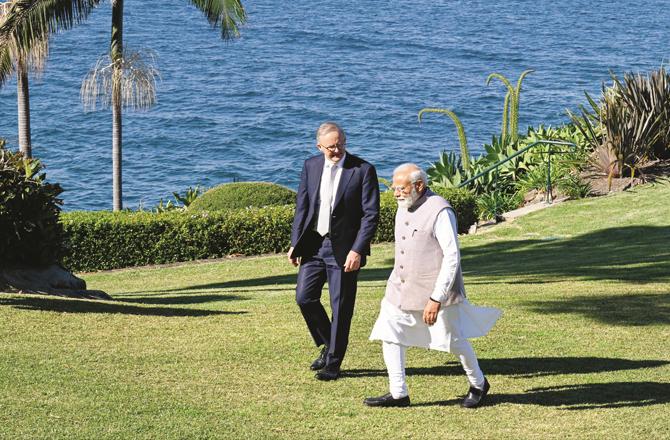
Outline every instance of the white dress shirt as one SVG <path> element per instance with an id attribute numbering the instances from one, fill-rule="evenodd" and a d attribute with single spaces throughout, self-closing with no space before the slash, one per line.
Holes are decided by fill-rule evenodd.
<path id="1" fill-rule="evenodd" d="M 439 273 L 434 288 L 431 298 L 436 301 L 442 303 L 447 300 L 447 294 L 454 282 L 460 262 L 460 255 L 458 247 L 457 224 L 456 215 L 452 209 L 445 208 L 438 215 L 433 228 L 433 232 L 439 243 L 444 255 Z"/>
<path id="2" fill-rule="evenodd" d="M 330 194 L 326 194 L 327 186 L 322 184 L 320 186 L 320 204 L 327 203 L 326 201 L 330 199 L 330 209 L 322 211 L 319 205 L 318 213 L 325 212 L 331 213 L 334 206 L 335 199 L 341 176 L 344 162 L 346 158 L 346 154 L 345 152 L 338 162 L 333 162 L 327 159 L 325 159 L 322 172 L 321 183 L 326 179 L 330 179 L 331 173 L 335 172 L 335 175 L 332 188 L 332 198 Z M 317 220 L 314 225 L 314 230 L 317 231 L 319 220 L 317 215 Z"/>

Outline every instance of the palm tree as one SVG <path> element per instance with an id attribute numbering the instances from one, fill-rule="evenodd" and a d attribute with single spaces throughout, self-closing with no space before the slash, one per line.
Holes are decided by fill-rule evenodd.
<path id="1" fill-rule="evenodd" d="M 43 70 L 45 61 L 48 56 L 48 39 L 36 41 L 29 51 L 24 50 L 17 46 L 16 42 L 1 49 L 3 51 L 8 63 L 7 69 L 11 72 L 12 70 L 16 72 L 17 82 L 18 137 L 19 141 L 19 148 L 24 156 L 31 159 L 32 155 L 30 121 L 30 101 L 28 72 L 32 71 L 35 75 L 39 75 Z M 11 10 L 12 2 L 0 3 L 0 24 L 4 21 L 5 16 L 9 14 Z M 1 54 L 0 58 L 4 58 Z M 0 79 L 0 83 L 4 80 Z"/>
<path id="2" fill-rule="evenodd" d="M 151 64 L 145 62 L 145 57 L 140 53 L 134 53 L 131 57 L 124 53 L 123 40 L 123 0 L 111 0 L 112 8 L 112 31 L 108 66 L 97 65 L 95 71 L 100 82 L 91 80 L 92 72 L 82 86 L 82 96 L 85 106 L 96 100 L 98 95 L 109 95 L 103 99 L 103 103 L 108 100 L 112 108 L 113 204 L 113 210 L 122 210 L 121 165 L 122 137 L 122 107 L 127 106 L 143 108 L 151 105 L 155 100 L 155 91 L 153 79 L 157 73 Z M 4 24 L 0 28 L 0 86 L 10 73 L 7 56 L 2 49 L 16 35 L 16 45 L 28 50 L 51 33 L 64 29 L 68 29 L 86 18 L 92 9 L 99 4 L 101 0 L 14 0 L 14 5 Z M 202 11 L 212 26 L 221 28 L 221 39 L 227 40 L 239 36 L 239 26 L 246 21 L 246 14 L 240 0 L 188 0 Z M 124 77 L 124 71 L 129 72 L 131 63 L 142 65 L 148 70 L 133 77 Z M 130 87 L 139 84 L 143 87 L 137 89 Z"/>
<path id="3" fill-rule="evenodd" d="M 155 79 L 158 73 L 154 66 L 152 57 L 141 51 L 130 51 L 123 45 L 123 0 L 112 0 L 112 25 L 109 55 L 99 61 L 82 83 L 81 95 L 85 107 L 93 107 L 100 96 L 103 106 L 110 105 L 112 109 L 112 156 L 113 178 L 113 210 L 117 211 L 123 209 L 122 198 L 122 108 L 127 107 L 143 109 L 150 107 L 155 103 Z M 239 26 L 246 21 L 246 15 L 240 0 L 189 0 L 202 11 L 213 26 L 221 28 L 221 38 L 228 39 L 239 36 Z"/>

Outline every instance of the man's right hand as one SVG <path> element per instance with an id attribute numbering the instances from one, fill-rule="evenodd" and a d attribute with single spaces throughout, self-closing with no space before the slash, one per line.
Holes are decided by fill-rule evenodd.
<path id="1" fill-rule="evenodd" d="M 292 258 L 291 255 L 293 253 L 294 247 L 290 247 L 289 252 L 288 250 L 287 256 L 289 261 L 292 265 L 297 267 L 299 265 L 300 259 L 298 258 Z"/>

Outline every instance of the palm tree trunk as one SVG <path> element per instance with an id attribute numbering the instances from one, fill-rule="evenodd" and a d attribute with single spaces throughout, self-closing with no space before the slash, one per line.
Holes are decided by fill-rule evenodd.
<path id="1" fill-rule="evenodd" d="M 17 97 L 18 119 L 18 131 L 19 147 L 24 156 L 28 158 L 32 158 L 30 120 L 29 87 L 27 66 L 23 56 L 19 56 L 17 60 Z"/>
<path id="2" fill-rule="evenodd" d="M 116 211 L 123 209 L 122 202 L 122 112 L 119 94 L 113 91 L 112 113 L 113 117 L 112 126 L 112 145 L 113 179 L 113 210 Z"/>
<path id="3" fill-rule="evenodd" d="M 116 211 L 123 209 L 122 198 L 122 122 L 121 81 L 122 77 L 121 66 L 123 59 L 123 0 L 112 0 L 112 31 L 110 49 L 110 57 L 113 63 L 114 69 L 112 81 L 112 109 L 113 119 L 112 128 L 113 132 L 112 137 L 113 187 L 113 210 Z"/>

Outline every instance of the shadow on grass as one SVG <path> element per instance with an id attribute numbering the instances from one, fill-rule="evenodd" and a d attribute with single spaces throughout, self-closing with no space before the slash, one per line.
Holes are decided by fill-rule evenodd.
<path id="1" fill-rule="evenodd" d="M 521 404 L 551 407 L 559 407 L 564 410 L 579 410 L 634 407 L 640 407 L 670 403 L 670 383 L 650 382 L 613 382 L 611 383 L 581 384 L 536 388 L 530 389 L 523 393 L 513 394 L 498 394 L 492 393 L 487 396 L 486 406 L 493 406 L 503 404 Z M 412 406 L 447 406 L 460 404 L 460 398 L 441 401 L 418 403 Z"/>
<path id="2" fill-rule="evenodd" d="M 670 226 L 629 226 L 618 228 L 608 228 L 573 237 L 538 240 L 497 241 L 473 247 L 466 247 L 463 251 L 462 264 L 466 273 L 470 271 L 477 276 L 500 277 L 508 278 L 515 282 L 543 283 L 557 277 L 587 280 L 620 280 L 641 283 L 670 280 L 670 251 L 667 244 L 670 243 Z M 524 276 L 522 280 L 514 278 Z"/>
<path id="3" fill-rule="evenodd" d="M 479 363 L 483 371 L 488 375 L 503 375 L 518 378 L 527 378 L 568 374 L 584 374 L 657 367 L 670 364 L 670 361 L 658 360 L 635 360 L 612 358 L 590 357 L 541 357 L 537 358 L 480 359 Z M 459 363 L 451 362 L 446 365 L 431 367 L 407 368 L 406 372 L 408 376 L 417 375 L 439 376 L 450 375 L 463 375 L 464 371 Z M 342 377 L 371 377 L 380 376 L 387 377 L 386 369 L 353 369 L 351 370 L 343 370 Z"/>
<path id="4" fill-rule="evenodd" d="M 225 294 L 227 295 L 212 295 L 185 295 L 164 297 L 158 296 L 139 296 L 135 295 L 129 296 L 115 295 L 115 299 L 122 302 L 127 303 L 152 304 L 163 305 L 197 304 L 227 301 L 239 301 L 248 299 L 247 297 Z"/>
<path id="5" fill-rule="evenodd" d="M 585 295 L 558 300 L 525 302 L 524 305 L 529 306 L 533 312 L 551 314 L 579 314 L 610 325 L 639 326 L 666 324 L 670 324 L 670 294 L 628 294 L 624 295 Z"/>
<path id="6" fill-rule="evenodd" d="M 79 300 L 53 299 L 48 298 L 26 297 L 28 298 L 0 298 L 0 306 L 11 306 L 18 309 L 29 310 L 48 311 L 66 313 L 93 313 L 116 314 L 171 317 L 199 317 L 217 315 L 234 315 L 245 314 L 248 312 L 242 311 L 219 311 L 161 307 L 144 307 L 106 302 Z"/>
<path id="7" fill-rule="evenodd" d="M 245 279 L 194 285 L 173 289 L 149 290 L 141 292 L 143 293 L 174 293 L 190 291 L 214 291 L 233 288 L 250 288 L 248 292 L 267 290 L 260 287 L 268 286 L 289 285 L 293 289 L 296 283 L 297 275 L 297 270 L 296 273 L 285 275 L 278 275 L 256 278 Z M 359 281 L 384 281 L 388 280 L 392 267 L 371 269 L 363 268 L 359 275 Z"/>

